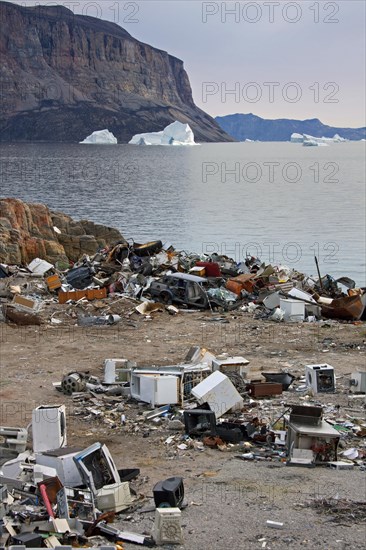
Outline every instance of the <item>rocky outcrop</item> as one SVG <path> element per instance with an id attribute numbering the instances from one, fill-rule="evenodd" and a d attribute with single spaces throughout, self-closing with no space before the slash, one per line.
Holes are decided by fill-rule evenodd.
<path id="1" fill-rule="evenodd" d="M 0 140 L 25 141 L 79 142 L 94 131 L 108 128 L 117 138 L 119 142 L 128 142 L 134 134 L 160 130 L 175 120 L 190 124 L 197 141 L 234 141 L 219 126 L 214 119 L 195 106 L 188 76 L 181 61 L 165 52 L 138 41 L 118 25 L 88 16 L 80 16 L 61 6 L 47 7 L 43 6 L 25 7 L 0 1 L 1 34 L 0 39 L 0 77 L 2 84 L 2 114 L 0 118 Z"/>
<path id="2" fill-rule="evenodd" d="M 8 264 L 26 264 L 36 257 L 47 260 L 53 263 L 57 261 L 77 261 L 83 254 L 94 255 L 98 249 L 119 241 L 125 241 L 118 230 L 84 220 L 76 221 L 69 216 L 58 212 L 53 212 L 46 206 L 42 204 L 28 204 L 14 198 L 0 199 L 0 262 Z"/>

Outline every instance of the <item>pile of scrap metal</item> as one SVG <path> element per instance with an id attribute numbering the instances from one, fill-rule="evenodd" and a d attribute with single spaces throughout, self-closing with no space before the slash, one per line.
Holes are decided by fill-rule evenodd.
<path id="1" fill-rule="evenodd" d="M 321 317 L 348 320 L 358 320 L 365 317 L 366 288 L 357 288 L 354 281 L 345 276 L 335 280 L 329 275 L 314 279 L 286 266 L 273 266 L 262 263 L 258 258 L 250 257 L 239 263 L 224 255 L 190 254 L 184 251 L 176 251 L 171 244 L 163 245 L 160 240 L 143 244 L 118 243 L 110 248 L 102 250 L 92 258 L 85 256 L 66 270 L 36 257 L 27 267 L 0 266 L 0 299 L 6 299 L 3 309 L 6 320 L 20 324 L 40 324 L 39 310 L 52 299 L 61 304 L 70 304 L 110 297 L 124 297 L 143 302 L 157 302 L 167 306 L 174 304 L 184 308 L 211 309 L 221 308 L 226 311 L 237 309 L 245 303 L 251 305 L 250 312 L 258 306 L 263 318 L 291 321 L 315 320 Z M 120 319 L 106 315 L 81 322 L 85 324 L 113 324 Z M 348 289 L 344 293 L 342 287 Z"/>
<path id="2" fill-rule="evenodd" d="M 232 357 L 226 354 L 216 356 L 198 346 L 191 346 L 182 364 L 162 367 L 138 367 L 125 359 L 106 359 L 104 366 L 104 380 L 101 386 L 103 391 L 120 397 L 121 409 L 113 405 L 113 411 L 125 411 L 126 402 L 134 401 L 146 404 L 147 410 L 136 417 L 121 415 L 121 421 L 127 432 L 136 429 L 137 423 L 150 424 L 161 431 L 165 429 L 181 432 L 185 428 L 185 436 L 169 436 L 165 442 L 167 446 L 174 444 L 182 451 L 192 448 L 204 448 L 197 443 L 198 437 L 201 444 L 229 451 L 232 444 L 251 450 L 245 459 L 254 459 L 260 456 L 274 459 L 305 458 L 306 453 L 294 446 L 294 435 L 288 436 L 291 423 L 305 424 L 302 445 L 308 435 L 308 444 L 313 446 L 314 438 L 332 440 L 332 445 L 342 439 L 342 444 L 349 439 L 353 447 L 356 434 L 360 441 L 366 436 L 366 423 L 362 420 L 363 415 L 353 422 L 342 420 L 337 407 L 331 409 L 335 414 L 333 420 L 328 418 L 328 425 L 321 421 L 322 413 L 316 410 L 317 418 L 308 421 L 307 416 L 312 409 L 306 406 L 301 414 L 305 421 L 289 417 L 283 406 L 284 391 L 295 400 L 314 397 L 314 407 L 319 407 L 318 394 L 336 394 L 336 379 L 334 366 L 324 363 L 304 365 L 304 370 L 297 375 L 282 370 L 264 371 L 250 368 L 248 360 L 241 356 Z M 356 404 L 357 399 L 365 400 L 366 384 L 366 372 L 360 371 L 352 374 L 344 390 Z M 307 450 L 312 463 L 318 461 L 322 463 L 337 462 L 336 447 L 332 448 L 332 453 L 325 458 L 315 460 L 310 447 L 301 447 Z M 75 391 L 78 397 L 81 388 L 68 380 L 61 385 L 68 394 Z M 365 445 L 351 455 L 358 459 L 366 458 Z M 101 401 L 99 406 L 99 417 L 103 418 Z M 290 407 L 301 408 L 295 401 Z M 298 425 L 295 434 L 303 433 Z M 89 410 L 88 406 L 82 405 L 84 412 Z M 91 386 L 94 398 L 96 386 Z M 308 428 L 313 423 L 317 428 Z M 113 424 L 117 421 L 114 415 Z"/>
<path id="3" fill-rule="evenodd" d="M 247 390 L 246 379 L 248 360 L 243 357 L 230 357 L 226 354 L 215 357 L 212 353 L 199 346 L 192 346 L 188 351 L 182 362 L 177 364 L 161 366 L 154 365 L 146 366 L 138 366 L 135 362 L 122 358 L 109 358 L 104 361 L 104 377 L 100 378 L 83 372 L 71 371 L 64 375 L 61 381 L 52 383 L 55 389 L 67 395 L 78 395 L 88 391 L 91 395 L 103 394 L 127 398 L 146 403 L 153 407 L 163 407 L 165 413 L 164 405 L 184 407 L 187 402 L 192 400 L 192 396 L 196 387 L 217 371 L 216 376 L 221 370 L 225 378 L 231 379 L 229 386 L 232 390 L 234 385 L 246 394 Z M 239 402 L 241 398 L 236 389 L 234 393 Z M 282 381 L 283 376 L 293 379 L 291 375 L 283 375 L 279 376 Z"/>
<path id="4" fill-rule="evenodd" d="M 9 428 L 0 428 L 1 437 L 9 436 L 0 447 L 1 470 L 0 475 L 1 515 L 1 546 L 18 545 L 53 548 L 65 544 L 73 547 L 92 546 L 96 536 L 102 542 L 98 546 L 111 542 L 126 541 L 151 547 L 155 544 L 151 537 L 121 530 L 110 525 L 120 513 L 142 504 L 142 499 L 130 487 L 130 482 L 139 475 L 139 469 L 126 469 L 118 470 L 106 445 L 95 443 L 86 449 L 67 447 L 65 406 L 39 406 L 32 412 L 32 427 L 33 451 L 26 450 L 27 438 L 27 429 Z"/>
<path id="5" fill-rule="evenodd" d="M 276 400 L 275 395 L 281 393 L 281 388 L 275 388 L 279 384 L 257 383 L 261 390 L 251 395 L 257 399 L 267 397 L 266 399 L 258 402 L 250 399 L 233 409 L 222 419 L 221 411 L 217 412 L 218 397 L 221 391 L 218 382 L 208 378 L 205 386 L 212 385 L 209 392 L 209 402 L 203 403 L 204 394 L 196 407 L 184 411 L 185 436 L 184 443 L 186 447 L 192 447 L 191 438 L 201 440 L 204 446 L 217 448 L 221 451 L 235 451 L 240 453 L 235 457 L 244 460 L 265 460 L 283 462 L 290 466 L 306 466 L 313 467 L 317 465 L 329 466 L 338 469 L 353 469 L 356 465 L 363 471 L 366 467 L 366 448 L 365 444 L 366 426 L 361 407 L 359 415 L 353 416 L 352 420 L 345 421 L 340 414 L 338 406 L 326 407 L 328 417 L 324 418 L 324 408 L 315 402 L 306 405 L 293 403 L 284 404 L 283 398 Z M 320 373 L 318 389 L 318 393 L 334 392 L 335 388 L 328 384 L 331 377 L 332 366 L 323 365 L 326 375 Z M 201 396 L 200 388 L 195 388 L 195 395 Z"/>
<path id="6" fill-rule="evenodd" d="M 121 550 L 124 542 L 147 546 L 166 544 L 183 543 L 181 523 L 181 509 L 185 508 L 183 477 L 173 477 L 160 481 L 153 486 L 152 491 L 155 506 L 146 508 L 147 499 L 130 485 L 139 477 L 140 469 L 118 469 L 106 445 L 97 442 L 86 448 L 67 446 L 66 409 L 64 405 L 47 405 L 38 407 L 32 411 L 32 423 L 26 428 L 0 427 L 0 547 L 34 548 L 105 547 Z M 123 520 L 122 512 L 130 514 L 141 510 L 155 513 L 155 523 L 150 535 L 136 533 L 119 528 L 119 519 Z M 27 450 L 28 429 L 31 425 L 32 435 L 32 450 Z M 167 532 L 167 523 L 171 529 Z"/>

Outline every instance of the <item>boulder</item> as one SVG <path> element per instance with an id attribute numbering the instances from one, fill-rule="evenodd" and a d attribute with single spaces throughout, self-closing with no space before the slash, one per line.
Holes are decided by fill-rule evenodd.
<path id="1" fill-rule="evenodd" d="M 85 220 L 76 221 L 68 215 L 58 212 L 52 212 L 45 204 L 29 204 L 14 198 L 0 199 L 0 262 L 8 264 L 27 264 L 35 258 L 41 258 L 53 263 L 60 261 L 76 261 L 84 254 L 93 255 L 100 249 L 120 241 L 126 242 L 118 230 Z"/>

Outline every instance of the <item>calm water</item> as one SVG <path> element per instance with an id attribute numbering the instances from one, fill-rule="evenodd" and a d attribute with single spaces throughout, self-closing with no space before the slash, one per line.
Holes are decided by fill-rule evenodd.
<path id="1" fill-rule="evenodd" d="M 239 261 L 249 252 L 265 260 L 288 265 L 314 275 L 314 254 L 318 255 L 321 271 L 335 276 L 348 275 L 354 277 L 359 285 L 365 285 L 365 142 L 306 148 L 299 144 L 273 143 L 208 144 L 190 148 L 44 144 L 2 144 L 0 173 L 1 195 L 17 197 L 27 201 L 46 203 L 50 208 L 63 211 L 77 218 L 85 218 L 119 228 L 125 237 L 141 241 L 160 239 L 188 251 L 225 253 Z"/>

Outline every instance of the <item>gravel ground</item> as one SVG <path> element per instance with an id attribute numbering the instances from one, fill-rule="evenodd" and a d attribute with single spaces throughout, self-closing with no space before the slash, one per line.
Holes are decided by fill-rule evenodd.
<path id="1" fill-rule="evenodd" d="M 191 345 L 201 345 L 216 354 L 225 352 L 246 357 L 254 370 L 287 368 L 291 372 L 303 374 L 305 364 L 327 362 L 336 368 L 338 392 L 317 397 L 323 404 L 341 405 L 340 414 L 364 415 L 364 408 L 350 404 L 346 388 L 350 372 L 365 366 L 366 324 L 336 323 L 286 325 L 257 320 L 247 313 L 234 312 L 222 315 L 225 322 L 214 321 L 211 313 L 183 313 L 171 318 L 166 312 L 158 313 L 149 321 L 134 313 L 130 315 L 132 305 L 128 303 L 113 307 L 113 313 L 122 314 L 122 322 L 117 326 L 88 328 L 76 327 L 72 318 L 67 317 L 61 326 L 17 327 L 1 324 L 1 425 L 25 426 L 30 422 L 32 409 L 39 404 L 66 403 L 68 415 L 68 445 L 86 445 L 98 441 L 106 442 L 119 468 L 138 467 L 142 471 L 139 480 L 131 485 L 146 497 L 145 505 L 153 505 L 152 488 L 157 481 L 175 475 L 183 475 L 188 507 L 182 511 L 182 520 L 185 550 L 225 549 L 229 546 L 238 550 L 288 548 L 295 549 L 302 548 L 332 550 L 365 547 L 366 524 L 353 514 L 340 515 L 323 507 L 316 509 L 307 504 L 315 498 L 349 499 L 354 503 L 365 501 L 366 493 L 365 473 L 356 467 L 351 471 L 339 471 L 324 467 L 309 469 L 301 467 L 290 468 L 277 461 L 244 462 L 235 458 L 235 452 L 221 452 L 214 449 L 178 451 L 168 449 L 163 440 L 172 433 L 162 430 L 133 432 L 134 418 L 141 407 L 126 404 L 127 427 L 110 427 L 97 420 L 91 421 L 75 415 L 72 398 L 55 392 L 51 383 L 61 380 L 62 375 L 73 370 L 87 371 L 102 377 L 104 359 L 108 357 L 125 357 L 143 365 L 165 365 L 181 362 Z M 154 520 L 154 512 L 136 513 L 122 514 L 116 523 L 130 531 L 150 533 Z M 266 526 L 266 520 L 284 522 L 283 530 L 274 530 Z M 291 397 L 301 403 L 295 392 L 288 392 L 283 398 Z M 56 314 L 61 318 L 66 311 L 59 307 Z M 126 550 L 137 546 L 123 544 Z M 353 504 L 355 512 L 361 508 Z"/>

